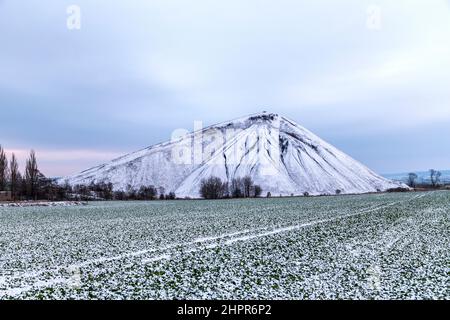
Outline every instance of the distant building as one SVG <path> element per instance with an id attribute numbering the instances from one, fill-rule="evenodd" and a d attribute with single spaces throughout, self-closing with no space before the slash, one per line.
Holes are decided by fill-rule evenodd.
<path id="1" fill-rule="evenodd" d="M 12 201 L 12 196 L 10 191 L 0 191 L 0 201 Z"/>

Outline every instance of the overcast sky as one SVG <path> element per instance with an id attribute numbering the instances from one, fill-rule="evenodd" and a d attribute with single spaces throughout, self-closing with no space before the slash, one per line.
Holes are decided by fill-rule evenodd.
<path id="1" fill-rule="evenodd" d="M 450 167 L 450 0 L 385 0 L 304 1 L 296 0 L 186 0 L 110 1 L 0 0 L 0 143 L 10 152 L 17 152 L 22 162 L 29 149 L 35 148 L 42 172 L 50 177 L 74 173 L 126 153 L 169 139 L 175 128 L 192 129 L 194 120 L 201 120 L 206 125 L 265 110 L 289 117 L 379 173 L 387 173 Z M 67 7 L 74 4 L 81 8 L 81 30 L 67 29 Z"/>

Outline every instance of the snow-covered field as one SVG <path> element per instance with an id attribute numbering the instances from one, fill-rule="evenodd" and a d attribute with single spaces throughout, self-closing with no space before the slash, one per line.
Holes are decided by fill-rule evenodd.
<path id="1" fill-rule="evenodd" d="M 87 203 L 88 202 L 76 201 L 27 201 L 23 201 L 21 202 L 11 202 L 1 203 L 0 201 L 0 208 L 3 207 L 60 207 L 73 206 L 86 205 Z"/>
<path id="2" fill-rule="evenodd" d="M 446 192 L 426 193 L 382 194 L 310 198 L 285 198 L 209 201 L 118 202 L 96 203 L 87 206 L 55 207 L 0 208 L 0 299 L 165 299 L 169 298 L 204 299 L 228 298 L 241 299 L 257 298 L 280 299 L 372 299 L 449 299 L 448 283 L 450 239 L 449 235 L 450 193 Z"/>

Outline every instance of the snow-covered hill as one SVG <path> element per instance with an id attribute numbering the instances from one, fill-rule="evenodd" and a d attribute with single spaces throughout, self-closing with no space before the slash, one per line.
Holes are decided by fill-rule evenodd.
<path id="1" fill-rule="evenodd" d="M 291 120 L 276 114 L 263 112 L 258 114 L 211 126 L 165 143 L 160 144 L 132 153 L 72 176 L 61 179 L 61 183 L 66 181 L 73 185 L 103 182 L 111 182 L 116 190 L 125 190 L 130 186 L 137 189 L 144 185 L 152 185 L 165 188 L 166 192 L 173 191 L 179 197 L 199 197 L 199 189 L 201 180 L 210 176 L 216 176 L 225 181 L 249 175 L 253 178 L 254 182 L 262 187 L 264 196 L 268 191 L 273 195 L 301 195 L 307 192 L 312 195 L 325 194 L 335 194 L 337 189 L 344 193 L 361 193 L 381 191 L 399 186 L 399 184 L 377 175 L 366 167 Z"/>

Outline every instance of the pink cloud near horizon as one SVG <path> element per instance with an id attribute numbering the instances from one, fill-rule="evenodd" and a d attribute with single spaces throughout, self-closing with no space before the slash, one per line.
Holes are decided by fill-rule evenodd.
<path id="1" fill-rule="evenodd" d="M 120 156 L 126 152 L 121 152 L 101 151 L 78 149 L 80 150 L 55 150 L 35 149 L 36 154 L 40 171 L 47 177 L 58 177 L 70 175 L 111 160 Z M 30 150 L 24 149 L 5 149 L 9 161 L 13 152 L 18 159 L 20 170 L 23 172 L 25 166 L 26 160 L 29 156 Z"/>

